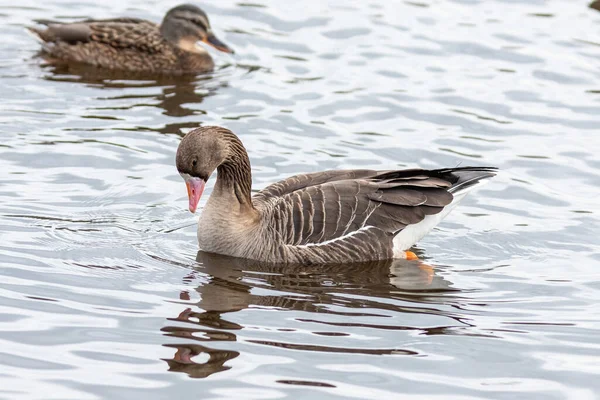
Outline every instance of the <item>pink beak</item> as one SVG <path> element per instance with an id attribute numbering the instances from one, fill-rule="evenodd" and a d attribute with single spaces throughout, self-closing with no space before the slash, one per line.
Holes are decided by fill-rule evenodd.
<path id="1" fill-rule="evenodd" d="M 190 212 L 195 213 L 199 201 L 204 189 L 206 183 L 203 179 L 195 177 L 191 177 L 185 180 L 188 194 L 189 202 L 189 208 Z"/>

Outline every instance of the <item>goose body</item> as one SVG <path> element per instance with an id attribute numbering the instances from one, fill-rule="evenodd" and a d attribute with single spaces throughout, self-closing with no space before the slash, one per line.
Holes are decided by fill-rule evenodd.
<path id="1" fill-rule="evenodd" d="M 180 143 L 177 153 L 177 168 L 184 179 L 188 188 L 190 211 L 194 212 L 205 184 L 213 171 L 217 169 L 217 181 L 198 222 L 198 241 L 201 249 L 208 252 L 277 263 L 338 263 L 359 262 L 406 257 L 406 250 L 425 235 L 447 215 L 469 191 L 495 174 L 495 167 L 468 167 L 431 170 L 415 169 L 383 171 L 367 170 L 336 170 L 297 175 L 271 185 L 251 197 L 251 171 L 248 156 L 239 138 L 228 129 L 217 127 L 203 127 L 188 133 Z"/>
<path id="2" fill-rule="evenodd" d="M 112 70 L 146 73 L 179 75 L 205 72 L 213 69 L 214 62 L 206 50 L 196 45 L 196 41 L 203 41 L 222 51 L 232 52 L 227 46 L 218 40 L 212 31 L 206 14 L 196 6 L 185 4 L 171 9 L 165 16 L 160 26 L 144 19 L 133 18 L 91 19 L 70 23 L 64 23 L 47 20 L 38 20 L 37 22 L 48 27 L 44 29 L 28 28 L 43 41 L 42 55 L 52 63 L 79 63 Z"/>

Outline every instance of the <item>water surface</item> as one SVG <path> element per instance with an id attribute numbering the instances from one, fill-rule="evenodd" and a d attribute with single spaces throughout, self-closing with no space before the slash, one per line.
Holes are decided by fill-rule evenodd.
<path id="1" fill-rule="evenodd" d="M 37 18 L 63 19 L 131 15 L 158 21 L 175 2 L 140 1 L 12 3 L 0 4 L 0 136 L 0 399 L 248 398 L 257 399 L 419 398 L 438 399 L 595 399 L 600 389 L 600 265 L 599 214 L 600 154 L 600 14 L 582 1 L 370 1 L 238 2 L 225 0 L 202 2 L 219 37 L 237 51 L 234 57 L 215 53 L 218 68 L 211 74 L 187 80 L 134 80 L 77 69 L 53 68 L 34 56 L 40 46 L 23 28 Z M 188 213 L 185 187 L 174 167 L 174 154 L 182 135 L 201 124 L 221 124 L 238 133 L 249 151 L 256 190 L 292 174 L 336 168 L 446 167 L 460 165 L 495 165 L 503 171 L 493 182 L 472 195 L 416 248 L 424 263 L 392 262 L 323 267 L 277 267 L 197 253 L 195 216 Z"/>

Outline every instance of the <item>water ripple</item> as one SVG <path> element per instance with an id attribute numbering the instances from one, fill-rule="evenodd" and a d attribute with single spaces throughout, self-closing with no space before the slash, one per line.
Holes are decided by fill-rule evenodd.
<path id="1" fill-rule="evenodd" d="M 230 1 L 202 4 L 219 36 L 237 51 L 234 57 L 215 53 L 216 71 L 189 80 L 110 73 L 91 68 L 48 66 L 35 56 L 40 46 L 23 29 L 35 18 L 105 18 L 130 14 L 159 21 L 169 6 L 133 0 L 122 2 L 1 5 L 0 100 L 0 378 L 0 397 L 29 399 L 170 398 L 199 393 L 208 398 L 409 398 L 471 399 L 496 398 L 593 399 L 600 388 L 597 378 L 600 283 L 596 269 L 600 259 L 598 189 L 600 185 L 600 143 L 594 134 L 600 122 L 597 13 L 583 1 L 486 1 L 318 2 Z M 255 190 L 292 174 L 335 168 L 439 167 L 487 163 L 501 168 L 499 177 L 465 201 L 449 218 L 415 248 L 422 262 L 386 262 L 341 266 L 278 267 L 197 252 L 195 218 L 186 211 L 186 191 L 174 167 L 174 153 L 183 134 L 201 124 L 221 124 L 239 133 L 251 156 Z"/>

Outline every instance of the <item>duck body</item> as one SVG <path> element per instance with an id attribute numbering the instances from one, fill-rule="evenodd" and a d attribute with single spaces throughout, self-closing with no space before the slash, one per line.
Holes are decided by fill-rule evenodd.
<path id="1" fill-rule="evenodd" d="M 231 132 L 219 127 L 206 127 L 188 133 L 178 148 L 177 167 L 188 183 L 196 175 L 203 181 L 213 165 L 217 164 L 217 182 L 199 220 L 198 229 L 198 242 L 202 250 L 225 255 L 277 263 L 325 264 L 373 261 L 406 257 L 405 251 L 426 234 L 446 216 L 470 190 L 495 174 L 495 169 L 490 167 L 467 167 L 432 170 L 414 169 L 390 171 L 360 170 L 335 170 L 294 176 L 271 185 L 250 197 L 251 176 L 247 155 L 239 139 Z M 196 170 L 185 167 L 196 159 Z M 206 148 L 211 153 L 204 155 L 199 151 Z"/>
<path id="2" fill-rule="evenodd" d="M 205 13 L 197 7 L 190 5 L 183 5 L 174 8 L 167 13 L 161 25 L 146 20 L 134 18 L 120 18 L 96 20 L 92 19 L 70 23 L 42 20 L 37 22 L 47 26 L 45 29 L 28 28 L 42 40 L 43 44 L 41 54 L 50 62 L 55 64 L 66 63 L 81 63 L 112 70 L 158 74 L 180 75 L 206 72 L 213 69 L 214 62 L 206 50 L 196 45 L 196 41 L 204 41 L 223 51 L 232 52 L 214 36 Z"/>

